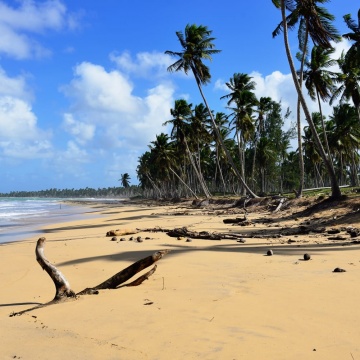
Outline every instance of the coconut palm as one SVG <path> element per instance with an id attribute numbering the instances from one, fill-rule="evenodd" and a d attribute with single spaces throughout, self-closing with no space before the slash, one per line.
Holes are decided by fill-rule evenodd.
<path id="1" fill-rule="evenodd" d="M 326 167 L 331 181 L 332 198 L 341 198 L 341 192 L 333 166 L 330 160 L 326 154 L 319 137 L 313 122 L 298 79 L 290 49 L 288 38 L 288 30 L 286 14 L 286 9 L 290 5 L 296 5 L 297 1 L 272 0 L 275 5 L 281 8 L 281 12 L 283 25 L 284 43 L 287 56 L 296 90 L 300 99 L 301 104 L 305 114 L 306 119 L 310 127 L 312 135 L 321 157 Z M 330 45 L 330 36 L 320 20 L 320 14 L 316 12 L 316 8 L 314 5 L 314 1 L 310 0 L 308 1 L 302 1 L 299 3 L 309 3 L 312 12 L 309 13 L 309 17 L 307 17 L 309 33 L 315 44 L 316 45 L 325 45 L 324 48 Z"/>
<path id="2" fill-rule="evenodd" d="M 358 17 L 358 22 L 356 25 L 355 20 L 352 19 L 350 14 L 348 14 L 344 15 L 344 19 L 346 24 L 351 31 L 351 32 L 341 35 L 345 38 L 353 42 L 352 46 L 351 47 L 348 51 L 346 57 L 347 57 L 347 61 L 348 63 L 353 62 L 354 65 L 360 66 L 360 8 L 357 15 Z"/>
<path id="3" fill-rule="evenodd" d="M 358 151 L 360 147 L 360 124 L 357 118 L 356 109 L 348 104 L 343 104 L 338 106 L 334 107 L 333 112 L 327 125 L 329 132 L 329 143 L 335 156 L 337 157 L 341 174 L 343 174 L 343 169 L 348 168 L 350 169 L 351 186 L 358 186 L 359 184 L 358 174 L 359 160 L 359 156 Z"/>
<path id="4" fill-rule="evenodd" d="M 203 92 L 202 86 L 210 82 L 211 77 L 209 68 L 203 63 L 203 59 L 212 61 L 212 55 L 219 53 L 221 51 L 216 49 L 213 41 L 216 39 L 211 36 L 212 31 L 205 26 L 201 25 L 189 24 L 185 27 L 185 33 L 180 31 L 176 32 L 179 41 L 182 48 L 181 52 L 167 51 L 164 53 L 179 58 L 176 62 L 168 67 L 168 71 L 172 72 L 183 71 L 187 74 L 191 71 L 194 76 L 205 105 L 207 107 L 214 130 L 227 156 L 229 162 L 243 185 L 251 196 L 256 197 L 256 196 L 247 185 L 239 172 L 232 159 L 229 152 L 226 148 L 216 124 L 214 117 Z"/>
<path id="5" fill-rule="evenodd" d="M 311 52 L 311 56 L 310 60 L 306 60 L 305 63 L 306 68 L 303 74 L 306 88 L 307 88 L 309 95 L 311 99 L 318 102 L 319 110 L 321 121 L 324 141 L 329 158 L 331 161 L 331 155 L 329 147 L 321 104 L 321 100 L 325 102 L 330 99 L 335 88 L 333 80 L 336 73 L 326 70 L 336 64 L 336 60 L 330 57 L 334 53 L 334 49 L 330 48 L 326 49 L 319 46 L 314 46 Z"/>
<path id="6" fill-rule="evenodd" d="M 121 176 L 119 180 L 121 183 L 121 184 L 124 188 L 128 188 L 130 185 L 130 177 L 128 173 L 123 173 L 125 174 L 121 174 Z"/>
<path id="7" fill-rule="evenodd" d="M 353 62 L 347 62 L 346 56 L 343 51 L 342 56 L 338 60 L 338 64 L 340 69 L 340 73 L 337 73 L 334 81 L 339 85 L 335 91 L 333 92 L 333 96 L 331 97 L 330 104 L 334 103 L 334 100 L 340 97 L 340 104 L 349 101 L 351 99 L 357 111 L 359 121 L 360 123 L 360 68 Z"/>
<path id="8" fill-rule="evenodd" d="M 260 138 L 264 135 L 265 129 L 265 123 L 267 115 L 271 110 L 273 105 L 273 100 L 269 97 L 261 97 L 257 103 L 257 107 L 255 111 L 258 115 L 255 126 L 256 130 L 254 138 L 253 151 L 253 157 L 251 175 L 252 183 L 254 188 L 255 182 L 255 171 L 256 155 L 258 142 Z"/>
<path id="9" fill-rule="evenodd" d="M 175 105 L 173 109 L 170 109 L 170 112 L 173 117 L 173 119 L 167 121 L 162 125 L 172 124 L 173 126 L 171 133 L 171 137 L 177 140 L 176 143 L 179 150 L 179 154 L 181 157 L 185 150 L 186 154 L 187 154 L 194 171 L 202 188 L 204 193 L 207 198 L 212 197 L 206 185 L 201 172 L 200 168 L 197 167 L 190 150 L 188 144 L 186 137 L 187 128 L 189 128 L 188 122 L 192 114 L 192 110 L 191 108 L 192 104 L 188 104 L 186 100 L 182 99 L 179 100 L 175 100 Z M 182 179 L 184 183 L 186 181 Z"/>
<path id="10" fill-rule="evenodd" d="M 340 37 L 337 31 L 331 23 L 335 18 L 326 9 L 316 4 L 318 3 L 322 4 L 328 2 L 328 0 L 310 0 L 306 1 L 300 0 L 285 0 L 284 7 L 291 12 L 286 18 L 286 27 L 292 30 L 299 22 L 298 33 L 299 47 L 300 51 L 299 58 L 300 63 L 299 80 L 300 90 L 302 87 L 304 62 L 308 52 L 308 43 L 309 35 L 315 45 L 319 45 L 325 48 L 332 48 L 330 41 L 340 41 Z M 300 109 L 301 100 L 298 96 L 297 109 L 297 124 L 298 140 L 299 156 L 300 184 L 297 193 L 297 197 L 301 197 L 304 183 L 304 163 L 302 154 L 301 125 Z M 284 28 L 285 20 L 281 21 L 273 32 L 273 37 L 277 36 Z M 281 8 L 281 0 L 272 0 L 276 7 Z"/>
<path id="11" fill-rule="evenodd" d="M 257 99 L 253 91 L 255 88 L 256 84 L 249 75 L 242 73 L 235 73 L 228 83 L 227 81 L 226 85 L 231 91 L 229 94 L 222 96 L 221 99 L 228 99 L 228 106 L 233 105 L 236 107 L 231 107 L 233 119 L 232 120 L 237 138 L 241 170 L 241 175 L 245 180 L 245 152 L 246 142 L 253 136 L 255 129 L 253 118 L 252 119 L 253 108 L 257 103 Z"/>

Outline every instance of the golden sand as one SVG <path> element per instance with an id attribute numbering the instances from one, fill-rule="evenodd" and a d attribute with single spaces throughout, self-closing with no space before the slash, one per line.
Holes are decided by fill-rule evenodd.
<path id="1" fill-rule="evenodd" d="M 285 239 L 247 238 L 245 244 L 233 240 L 174 239 L 162 232 L 138 232 L 144 242 L 129 241 L 130 235 L 125 235 L 125 241 L 113 241 L 105 235 L 108 230 L 127 228 L 147 229 L 156 227 L 173 228 L 185 226 L 189 229 L 226 232 L 246 229 L 222 223 L 230 215 L 217 211 L 185 210 L 177 205 L 153 206 L 128 204 L 120 207 L 105 205 L 99 209 L 99 218 L 46 226 L 46 257 L 61 270 L 75 292 L 98 284 L 132 263 L 159 250 L 170 249 L 170 253 L 157 263 L 157 272 L 140 286 L 101 291 L 99 295 L 83 296 L 76 300 L 43 308 L 12 318 L 9 314 L 49 301 L 54 297 L 55 289 L 50 277 L 40 268 L 35 258 L 35 245 L 42 232 L 23 241 L 0 246 L 0 283 L 2 287 L 0 295 L 0 342 L 2 359 L 46 360 L 69 359 L 162 359 L 335 359 L 360 359 L 360 249 L 359 245 L 346 246 L 325 243 L 320 236 L 309 235 L 296 238 L 297 242 L 288 244 Z M 271 214 L 264 212 L 260 214 L 249 214 L 250 219 Z M 346 269 L 345 273 L 333 273 L 335 266 Z M 311 254 L 311 261 L 303 261 L 304 252 Z M 265 256 L 268 249 L 273 249 L 274 256 Z M 271 228 L 267 225 L 255 224 L 256 228 Z"/>

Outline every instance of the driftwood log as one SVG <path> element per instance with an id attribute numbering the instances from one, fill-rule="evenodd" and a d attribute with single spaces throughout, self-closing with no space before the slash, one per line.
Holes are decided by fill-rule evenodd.
<path id="1" fill-rule="evenodd" d="M 233 239 L 239 239 L 245 236 L 241 234 L 231 233 L 222 233 L 203 231 L 198 232 L 194 231 L 190 231 L 185 227 L 170 229 L 166 229 L 158 227 L 153 228 L 149 228 L 140 230 L 143 232 L 166 232 L 167 235 L 171 237 L 184 237 L 196 239 L 212 240 Z"/>
<path id="2" fill-rule="evenodd" d="M 122 285 L 122 284 L 144 269 L 152 265 L 159 260 L 171 250 L 165 250 L 159 251 L 134 263 L 111 277 L 97 286 L 87 288 L 77 293 L 72 290 L 69 283 L 63 274 L 45 257 L 44 252 L 45 243 L 46 239 L 43 237 L 38 239 L 35 251 L 36 259 L 42 268 L 42 269 L 46 271 L 54 283 L 56 291 L 54 299 L 46 303 L 18 312 L 11 313 L 10 316 L 15 316 L 50 305 L 59 303 L 68 300 L 77 298 L 81 295 L 89 295 L 98 294 L 99 290 L 108 289 L 114 289 L 127 286 L 137 286 L 141 284 L 151 276 L 155 272 L 157 267 L 156 265 L 149 271 L 128 284 Z"/>

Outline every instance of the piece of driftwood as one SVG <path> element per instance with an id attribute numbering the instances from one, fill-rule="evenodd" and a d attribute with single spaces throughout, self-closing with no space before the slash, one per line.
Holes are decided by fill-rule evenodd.
<path id="1" fill-rule="evenodd" d="M 189 231 L 186 227 L 177 228 L 173 229 L 165 229 L 158 227 L 153 228 L 143 229 L 142 228 L 141 232 L 166 232 L 168 236 L 173 237 L 183 237 L 197 239 L 213 240 L 232 239 L 240 239 L 244 237 L 250 237 L 252 236 L 247 236 L 243 234 L 229 233 L 215 233 L 217 232 L 212 233 L 205 231 L 197 232 L 193 231 Z"/>
<path id="2" fill-rule="evenodd" d="M 247 220 L 246 214 L 243 218 L 235 218 L 223 219 L 223 223 L 226 224 L 238 224 L 243 222 Z"/>
<path id="3" fill-rule="evenodd" d="M 107 237 L 120 236 L 134 234 L 138 233 L 140 231 L 137 229 L 128 229 L 124 228 L 126 229 L 121 229 L 111 230 L 106 233 L 106 235 Z"/>
<path id="4" fill-rule="evenodd" d="M 42 268 L 42 269 L 46 271 L 54 283 L 56 289 L 56 293 L 53 301 L 59 301 L 64 298 L 71 297 L 76 297 L 75 293 L 71 290 L 70 285 L 63 274 L 53 265 L 47 259 L 44 254 L 45 240 L 46 242 L 45 236 L 38 239 L 35 251 L 37 263 L 38 262 Z"/>
<path id="5" fill-rule="evenodd" d="M 198 239 L 221 240 L 222 238 L 221 234 L 216 233 L 212 233 L 205 231 L 197 232 L 193 231 L 189 231 L 186 227 L 181 227 L 183 228 L 176 228 L 167 232 L 167 235 L 171 237 L 185 237 L 197 239 Z"/>
<path id="6" fill-rule="evenodd" d="M 280 210 L 286 199 L 287 198 L 281 198 L 278 205 L 277 206 L 274 211 L 274 213 L 279 212 L 277 211 L 281 211 Z"/>
<path id="7" fill-rule="evenodd" d="M 96 286 L 91 288 L 87 288 L 78 293 L 77 295 L 85 295 L 97 294 L 99 290 L 110 289 L 115 289 L 128 280 L 136 274 L 146 268 L 150 266 L 159 260 L 171 250 L 163 250 L 154 253 L 154 254 L 140 260 L 131 265 L 113 276 L 102 283 Z M 151 275 L 156 270 L 156 266 L 152 273 L 147 276 L 143 276 L 136 280 L 134 281 L 139 285 Z M 140 278 L 143 280 L 140 282 Z"/>
<path id="8" fill-rule="evenodd" d="M 122 284 L 144 269 L 150 266 L 159 260 L 171 250 L 165 250 L 159 251 L 134 263 L 95 287 L 85 289 L 77 293 L 72 290 L 69 283 L 65 277 L 44 255 L 44 248 L 46 239 L 43 237 L 38 239 L 35 251 L 36 255 L 36 258 L 42 269 L 46 271 L 54 283 L 56 291 L 54 299 L 46 303 L 18 312 L 11 313 L 10 316 L 16 316 L 34 310 L 54 304 L 57 304 L 64 301 L 77 298 L 81 295 L 87 295 L 98 294 L 99 290 L 108 289 L 114 289 L 126 286 L 137 286 L 141 284 L 151 276 L 156 270 L 156 265 L 148 272 L 130 283 L 120 286 Z"/>

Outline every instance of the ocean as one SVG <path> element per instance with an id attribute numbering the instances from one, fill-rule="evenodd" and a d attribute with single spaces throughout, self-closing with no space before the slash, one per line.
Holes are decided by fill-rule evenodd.
<path id="1" fill-rule="evenodd" d="M 39 228 L 47 224 L 86 218 L 91 215 L 91 211 L 84 211 L 84 206 L 70 205 L 62 202 L 70 199 L 32 198 L 0 198 L 0 244 L 10 242 L 23 240 L 38 234 L 43 236 Z"/>

